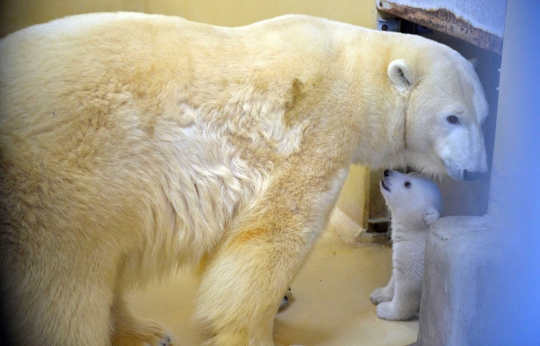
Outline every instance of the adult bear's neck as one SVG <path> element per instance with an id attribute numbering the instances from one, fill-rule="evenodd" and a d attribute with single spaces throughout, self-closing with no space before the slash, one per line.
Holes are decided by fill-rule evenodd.
<path id="1" fill-rule="evenodd" d="M 390 62 L 402 56 L 396 47 L 400 46 L 392 43 L 402 36 L 391 35 L 361 28 L 351 28 L 351 32 L 343 35 L 342 42 L 336 45 L 345 47 L 342 54 L 342 61 L 336 62 L 341 70 L 341 80 L 334 82 L 341 86 L 342 92 L 331 94 L 337 99 L 334 103 L 342 105 L 340 117 L 349 118 L 355 123 L 353 127 L 355 131 L 351 143 L 355 143 L 356 147 L 353 154 L 353 162 L 359 163 L 375 167 L 404 166 L 406 112 L 407 108 L 407 97 L 392 86 L 387 73 Z"/>

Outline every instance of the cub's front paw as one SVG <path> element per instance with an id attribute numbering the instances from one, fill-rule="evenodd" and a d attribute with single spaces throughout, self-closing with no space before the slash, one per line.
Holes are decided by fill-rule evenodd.
<path id="1" fill-rule="evenodd" d="M 392 296 L 391 295 L 386 293 L 386 291 L 384 287 L 380 287 L 373 291 L 373 292 L 370 297 L 371 301 L 375 304 L 378 304 L 384 302 L 388 302 L 392 300 Z"/>
<path id="2" fill-rule="evenodd" d="M 406 320 L 410 319 L 414 316 L 414 312 L 400 311 L 396 307 L 392 302 L 382 302 L 377 307 L 377 316 L 382 319 L 398 321 L 396 320 Z"/>
<path id="3" fill-rule="evenodd" d="M 380 318 L 388 320 L 396 320 L 395 312 L 393 311 L 393 307 L 391 303 L 392 302 L 381 302 L 377 307 L 377 316 Z"/>

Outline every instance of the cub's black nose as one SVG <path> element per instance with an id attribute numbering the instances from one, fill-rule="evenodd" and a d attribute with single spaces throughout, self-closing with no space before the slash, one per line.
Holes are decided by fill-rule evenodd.
<path id="1" fill-rule="evenodd" d="M 388 170 L 385 170 L 383 174 L 384 174 L 385 177 L 388 177 L 390 173 L 391 172 L 387 169 Z"/>

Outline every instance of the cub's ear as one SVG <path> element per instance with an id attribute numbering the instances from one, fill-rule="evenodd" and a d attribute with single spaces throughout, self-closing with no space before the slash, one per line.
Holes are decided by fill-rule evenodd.
<path id="1" fill-rule="evenodd" d="M 468 59 L 468 60 L 472 65 L 474 69 L 476 69 L 478 65 L 478 59 L 476 58 L 471 58 L 473 59 Z"/>
<path id="2" fill-rule="evenodd" d="M 423 219 L 426 223 L 426 224 L 430 225 L 432 224 L 439 219 L 440 215 L 439 211 L 435 208 L 433 206 L 429 206 L 425 212 L 424 211 Z"/>
<path id="3" fill-rule="evenodd" d="M 390 63 L 388 67 L 388 76 L 392 82 L 396 87 L 402 91 L 404 91 L 412 86 L 414 82 L 413 74 L 407 62 L 402 59 L 398 59 L 400 60 L 395 60 Z"/>

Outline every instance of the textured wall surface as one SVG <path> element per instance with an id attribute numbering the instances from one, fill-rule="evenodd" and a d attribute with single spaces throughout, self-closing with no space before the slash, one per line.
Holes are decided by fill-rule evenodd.
<path id="1" fill-rule="evenodd" d="M 501 37 L 503 37 L 506 7 L 506 0 L 476 0 L 472 1 L 454 0 L 389 0 L 388 2 L 410 7 L 415 7 L 430 10 L 446 9 L 465 20 L 471 23 L 473 26 Z"/>
<path id="2" fill-rule="evenodd" d="M 507 240 L 504 247 L 505 255 L 504 261 L 500 263 L 498 281 L 485 283 L 485 296 L 479 297 L 481 304 L 492 311 L 486 317 L 486 327 L 484 331 L 486 338 L 484 345 L 507 345 L 534 346 L 539 345 L 540 335 L 540 274 L 540 175 L 540 93 L 540 35 L 538 31 L 538 13 L 540 13 L 540 2 L 536 0 L 509 0 L 505 28 L 505 40 L 503 50 L 500 83 L 499 110 L 497 122 L 490 203 L 488 211 L 498 222 Z"/>

